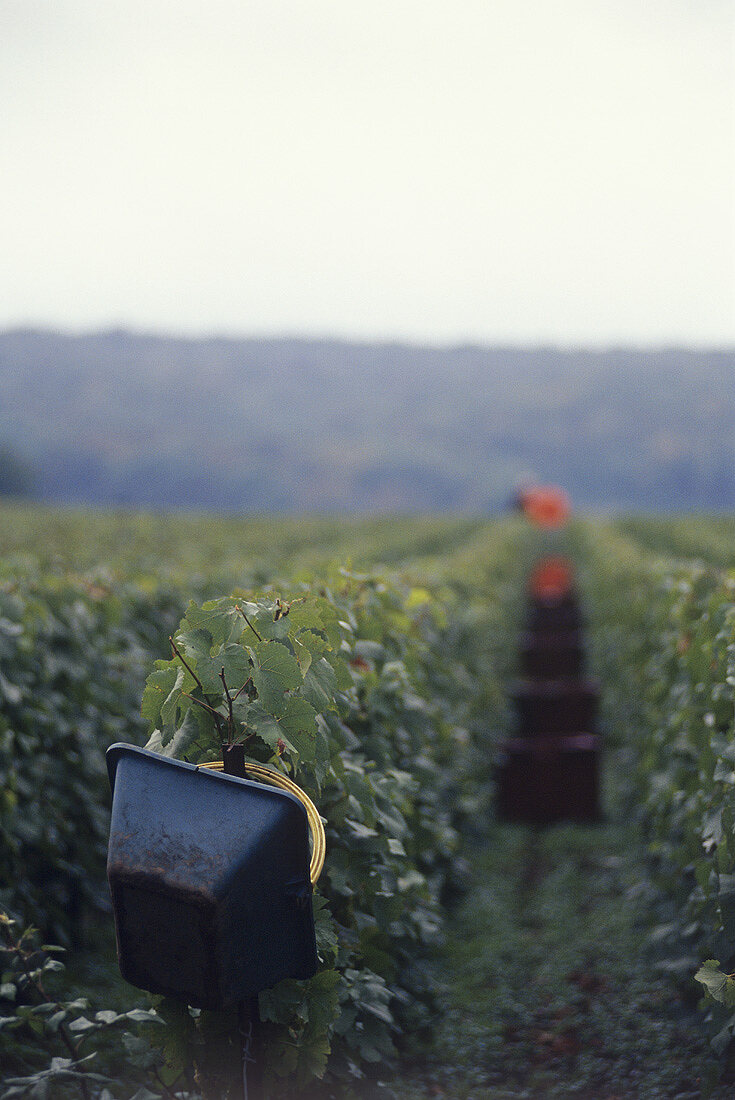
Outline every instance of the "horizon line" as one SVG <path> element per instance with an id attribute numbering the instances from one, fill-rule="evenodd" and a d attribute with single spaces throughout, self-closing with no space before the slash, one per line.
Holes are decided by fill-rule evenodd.
<path id="1" fill-rule="evenodd" d="M 724 353 L 735 352 L 735 342 L 701 342 L 690 339 L 671 338 L 647 341 L 618 338 L 593 342 L 544 338 L 497 338 L 468 336 L 464 338 L 433 339 L 404 335 L 369 336 L 358 334 L 342 334 L 332 331 L 318 333 L 284 330 L 264 330 L 202 329 L 196 332 L 176 329 L 168 326 L 156 327 L 115 322 L 88 326 L 60 325 L 44 322 L 24 322 L 3 325 L 0 329 L 0 337 L 13 336 L 53 335 L 68 339 L 82 339 L 86 337 L 121 337 L 195 343 L 224 342 L 331 344 L 370 347 L 394 347 L 441 351 L 464 350 L 555 351 L 595 354 L 618 351 L 658 352 L 681 351 Z"/>

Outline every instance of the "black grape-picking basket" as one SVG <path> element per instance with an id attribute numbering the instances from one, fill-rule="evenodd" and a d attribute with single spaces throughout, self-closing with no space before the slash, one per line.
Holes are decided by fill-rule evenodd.
<path id="1" fill-rule="evenodd" d="M 523 674 L 527 678 L 545 680 L 575 679 L 580 677 L 584 669 L 584 650 L 581 632 L 574 630 L 555 632 L 527 632 L 520 639 L 520 661 Z"/>
<path id="2" fill-rule="evenodd" d="M 583 732 L 594 733 L 596 729 L 600 695 L 599 683 L 596 679 L 586 678 L 570 680 L 542 680 L 520 679 L 511 684 L 510 695 L 516 713 L 518 733 L 527 736 Z"/>
<path id="3" fill-rule="evenodd" d="M 133 985 L 182 1000 L 194 1007 L 221 1010 L 286 978 L 309 979 L 318 966 L 313 915 L 308 821 L 305 807 L 294 795 L 271 786 L 201 768 L 129 745 L 114 744 L 106 754 L 113 797 L 108 864 L 121 974 Z"/>
<path id="4" fill-rule="evenodd" d="M 538 598 L 529 600 L 527 618 L 527 629 L 538 633 L 545 632 L 555 633 L 565 631 L 572 631 L 584 629 L 585 624 L 584 617 L 574 595 L 570 595 L 559 599 L 548 599 Z"/>
<path id="5" fill-rule="evenodd" d="M 502 821 L 531 823 L 540 825 L 563 821 L 592 823 L 600 820 L 600 738 L 591 734 L 573 734 L 565 736 L 529 737 L 511 738 L 502 743 L 495 773 L 498 818 Z"/>

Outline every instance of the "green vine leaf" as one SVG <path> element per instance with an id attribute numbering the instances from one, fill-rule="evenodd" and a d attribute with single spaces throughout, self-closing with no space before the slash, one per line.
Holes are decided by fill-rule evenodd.
<path id="1" fill-rule="evenodd" d="M 248 710 L 248 724 L 267 745 L 275 751 L 279 751 L 279 742 L 283 742 L 290 750 L 298 755 L 300 764 L 312 763 L 316 756 L 318 734 L 316 720 L 316 713 L 306 700 L 296 697 L 287 700 L 277 707 L 281 712 L 277 715 L 269 713 L 258 703 L 254 703 Z"/>
<path id="2" fill-rule="evenodd" d="M 296 659 L 281 642 L 265 641 L 247 646 L 253 661 L 252 678 L 258 694 L 258 699 L 262 707 L 270 713 L 277 713 L 281 708 L 285 693 L 301 686 L 302 682 L 301 670 Z"/>

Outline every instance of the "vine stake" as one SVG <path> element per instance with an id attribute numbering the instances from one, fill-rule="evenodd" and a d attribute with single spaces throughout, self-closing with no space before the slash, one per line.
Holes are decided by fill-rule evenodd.
<path id="1" fill-rule="evenodd" d="M 242 1100 L 262 1100 L 261 1076 L 255 1056 L 255 1048 L 260 1023 L 258 994 L 239 1002 L 237 1009 L 238 1031 L 240 1041 L 242 1082 Z M 223 771 L 227 774 L 242 778 L 247 778 L 244 756 L 244 744 L 222 744 Z M 250 1069 L 250 1084 L 248 1084 L 248 1073 Z"/>

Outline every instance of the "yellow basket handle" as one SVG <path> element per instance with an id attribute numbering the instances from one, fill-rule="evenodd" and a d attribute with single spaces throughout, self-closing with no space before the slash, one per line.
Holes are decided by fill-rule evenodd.
<path id="1" fill-rule="evenodd" d="M 264 766 L 247 761 L 245 765 L 246 772 L 259 780 L 284 790 L 296 797 L 305 807 L 312 838 L 312 850 L 310 866 L 310 879 L 312 886 L 316 885 L 324 864 L 326 849 L 326 839 L 323 823 L 316 807 L 306 793 L 289 778 Z M 197 765 L 201 768 L 217 771 L 223 771 L 224 767 L 222 760 Z"/>

